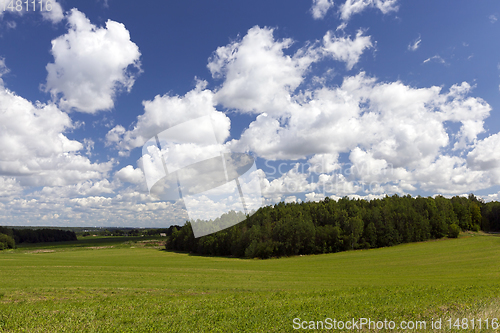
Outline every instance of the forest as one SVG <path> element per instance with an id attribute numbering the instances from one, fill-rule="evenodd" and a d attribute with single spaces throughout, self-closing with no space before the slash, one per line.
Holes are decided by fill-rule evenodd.
<path id="1" fill-rule="evenodd" d="M 470 193 L 469 197 L 455 196 L 450 199 L 440 196 L 433 197 L 387 196 L 382 199 L 371 200 L 342 198 L 337 201 L 327 198 L 321 202 L 281 203 L 261 208 L 242 222 L 233 226 L 199 238 L 194 238 L 190 223 L 198 223 L 208 228 L 218 225 L 224 226 L 238 218 L 238 213 L 230 212 L 212 221 L 187 221 L 183 227 L 174 228 L 165 245 L 167 250 L 185 251 L 197 254 L 254 258 L 265 258 L 309 254 L 329 253 L 357 249 L 365 249 L 392 246 L 403 243 L 416 242 L 447 237 L 456 239 L 461 231 L 475 231 L 496 232 L 500 231 L 500 202 L 485 202 Z"/>
<path id="2" fill-rule="evenodd" d="M 4 244 L 3 248 L 13 248 L 15 244 L 26 243 L 55 242 L 64 241 L 72 241 L 77 240 L 76 233 L 72 231 L 53 229 L 20 229 L 1 227 L 0 225 L 0 243 Z"/>

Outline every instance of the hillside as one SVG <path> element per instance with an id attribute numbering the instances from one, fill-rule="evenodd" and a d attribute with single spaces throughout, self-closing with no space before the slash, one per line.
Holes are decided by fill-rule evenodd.
<path id="1" fill-rule="evenodd" d="M 42 249 L 28 248 L 0 252 L 0 329 L 6 332 L 28 331 L 35 332 L 71 330 L 126 331 L 163 331 L 168 332 L 217 331 L 280 332 L 293 331 L 293 318 L 316 321 L 332 318 L 339 320 L 368 317 L 379 320 L 431 320 L 435 318 L 500 318 L 500 264 L 500 237 L 478 233 L 466 233 L 460 238 L 414 243 L 385 248 L 265 260 L 196 256 L 183 253 L 168 252 L 147 246 L 141 241 L 107 245 L 101 240 L 98 247 L 88 243 L 83 247 L 47 247 Z"/>

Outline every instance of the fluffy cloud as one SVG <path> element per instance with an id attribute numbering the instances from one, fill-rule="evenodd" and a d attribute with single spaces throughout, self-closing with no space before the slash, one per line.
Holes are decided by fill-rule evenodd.
<path id="1" fill-rule="evenodd" d="M 10 160 L 14 161 L 22 157 L 38 156 L 39 157 L 47 157 L 57 154 L 66 152 L 77 151 L 83 147 L 79 142 L 69 140 L 61 133 L 68 129 L 72 128 L 72 123 L 68 115 L 62 112 L 53 104 L 43 104 L 39 103 L 35 105 L 12 92 L 1 85 L 0 89 L 1 111 L 0 115 L 2 126 L 2 130 L 0 134 L 2 161 Z"/>
<path id="2" fill-rule="evenodd" d="M 288 56 L 285 52 L 293 42 L 288 39 L 274 40 L 273 29 L 254 27 L 241 39 L 219 48 L 209 60 L 208 66 L 214 78 L 222 80 L 222 84 L 211 92 L 203 81 L 184 96 L 156 96 L 154 100 L 144 102 L 145 112 L 131 131 L 119 125 L 108 133 L 107 140 L 126 151 L 142 145 L 149 138 L 167 128 L 208 113 L 220 116 L 222 127 L 215 127 L 216 132 L 223 133 L 221 143 L 228 137 L 229 120 L 214 108 L 218 104 L 237 112 L 258 114 L 256 118 L 240 136 L 225 144 L 231 151 L 252 152 L 264 159 L 307 159 L 307 167 L 297 165 L 274 180 L 262 179 L 261 187 L 267 204 L 308 192 L 306 200 L 317 200 L 325 196 L 357 195 L 361 193 L 374 197 L 389 193 L 406 193 L 419 190 L 454 193 L 488 187 L 498 181 L 494 172 L 486 173 L 484 156 L 495 156 L 484 152 L 487 146 L 494 147 L 494 143 L 478 140 L 478 135 L 484 132 L 484 122 L 492 108 L 482 99 L 469 96 L 473 88 L 467 83 L 456 84 L 446 91 L 439 87 L 415 88 L 400 82 L 381 82 L 363 73 L 346 77 L 340 86 L 324 86 L 326 81 L 318 77 L 316 89 L 303 84 L 312 64 L 328 56 L 346 63 L 348 69 L 352 68 L 364 50 L 373 47 L 370 36 L 364 36 L 360 30 L 355 38 L 334 36 L 331 31 L 326 34 L 322 45 L 314 43 Z M 122 181 L 137 182 L 140 178 L 139 170 L 128 166 L 114 176 Z M 446 154 L 457 150 L 466 151 L 475 148 L 466 159 Z M 451 134 L 446 126 L 450 122 L 460 124 L 459 132 Z M 339 163 L 341 153 L 348 157 L 349 163 Z"/>
<path id="3" fill-rule="evenodd" d="M 480 170 L 486 171 L 492 184 L 500 184 L 500 153 L 498 148 L 500 144 L 500 133 L 496 133 L 482 140 L 478 141 L 474 148 L 467 156 L 467 164 L 471 169 L 479 171 Z"/>
<path id="4" fill-rule="evenodd" d="M 261 182 L 262 194 L 267 197 L 271 197 L 288 193 L 293 193 L 308 192 L 315 189 L 316 185 L 312 183 L 308 180 L 309 175 L 301 170 L 299 169 L 300 165 L 299 163 L 296 163 L 293 168 L 279 177 L 271 181 L 264 178 Z"/>
<path id="5" fill-rule="evenodd" d="M 321 201 L 325 199 L 325 195 L 321 193 L 310 192 L 305 194 L 306 201 L 313 201 L 317 202 Z"/>
<path id="6" fill-rule="evenodd" d="M 363 32 L 359 31 L 354 39 L 348 37 L 336 37 L 330 31 L 323 37 L 323 46 L 314 43 L 300 49 L 290 56 L 284 53 L 292 44 L 292 39 L 275 40 L 273 36 L 273 29 L 256 27 L 250 29 L 247 34 L 240 40 L 223 47 L 219 47 L 209 61 L 208 67 L 214 78 L 224 78 L 222 85 L 216 90 L 215 101 L 227 108 L 249 113 L 264 113 L 274 116 L 281 115 L 285 112 L 292 112 L 293 104 L 290 97 L 302 83 L 312 64 L 321 60 L 326 56 L 346 63 L 347 69 L 351 69 L 358 61 L 360 56 L 365 49 L 372 47 L 371 36 L 363 36 Z"/>
<path id="7" fill-rule="evenodd" d="M 243 133 L 240 139 L 230 142 L 235 149 L 243 151 L 248 150 L 256 152 L 261 157 L 272 159 L 298 159 L 313 154 L 348 152 L 358 146 L 372 149 L 375 157 L 383 159 L 397 167 L 404 165 L 414 167 L 435 157 L 442 147 L 447 146 L 450 139 L 444 126 L 445 121 L 461 122 L 462 126 L 457 136 L 459 146 L 470 144 L 483 129 L 483 120 L 488 116 L 490 108 L 482 99 L 465 96 L 471 87 L 466 83 L 452 87 L 448 93 L 441 93 L 440 87 L 422 88 L 418 89 L 407 86 L 400 82 L 386 83 L 378 83 L 362 73 L 355 76 L 345 78 L 343 84 L 336 88 L 323 87 L 304 95 L 290 96 L 290 105 L 282 114 L 275 117 L 265 114 L 259 115 Z"/>
<path id="8" fill-rule="evenodd" d="M 421 189 L 446 193 L 453 193 L 486 187 L 492 184 L 481 171 L 470 170 L 463 159 L 441 154 L 452 143 L 453 149 L 468 149 L 477 142 L 477 135 L 483 132 L 484 119 L 488 117 L 491 107 L 482 99 L 467 96 L 473 88 L 465 82 L 454 86 L 444 93 L 440 87 L 413 88 L 400 82 L 380 83 L 362 73 L 345 79 L 340 87 L 323 87 L 316 90 L 289 96 L 290 106 L 280 115 L 273 116 L 263 113 L 256 118 L 238 139 L 230 142 L 231 149 L 255 152 L 258 156 L 268 159 L 299 159 L 318 153 L 308 162 L 314 172 L 323 172 L 318 183 L 306 181 L 306 174 L 296 173 L 292 179 L 289 175 L 273 180 L 274 188 L 284 188 L 293 193 L 318 190 L 322 183 L 329 184 L 325 193 L 354 194 L 360 191 L 391 193 L 405 193 Z M 340 153 L 348 153 L 351 162 L 349 175 L 335 174 L 335 170 L 342 169 L 336 159 Z M 461 125 L 460 130 L 452 136 L 448 134 L 445 122 L 455 122 Z M 266 195 L 270 196 L 271 183 L 264 185 Z M 319 162 L 323 156 L 328 158 L 319 169 Z"/>
<path id="9" fill-rule="evenodd" d="M 465 160 L 459 156 L 440 155 L 426 165 L 415 169 L 403 167 L 396 168 L 382 159 L 375 159 L 372 153 L 356 148 L 351 151 L 349 158 L 351 162 L 345 164 L 340 168 L 331 173 L 318 173 L 311 169 L 303 171 L 304 165 L 297 164 L 293 169 L 270 182 L 266 180 L 263 181 L 263 194 L 269 202 L 274 202 L 280 200 L 287 195 L 305 193 L 306 201 L 315 201 L 320 200 L 327 196 L 338 198 L 346 195 L 352 197 L 358 196 L 361 192 L 365 198 L 395 193 L 402 195 L 418 190 L 422 190 L 436 193 L 447 194 L 465 193 L 489 187 L 500 183 L 498 168 L 492 169 L 489 173 L 479 169 L 475 170 L 468 167 Z"/>
<path id="10" fill-rule="evenodd" d="M 60 110 L 53 104 L 45 104 L 37 102 L 35 105 L 4 87 L 0 84 L 0 144 L 2 148 L 0 152 L 0 176 L 6 176 L 15 177 L 22 186 L 61 186 L 75 183 L 84 180 L 101 178 L 112 167 L 112 162 L 101 164 L 94 163 L 77 153 L 84 147 L 80 142 L 69 139 L 64 133 L 75 127 L 68 115 Z"/>
<path id="11" fill-rule="evenodd" d="M 106 22 L 106 28 L 95 27 L 79 10 L 72 9 L 67 18 L 69 26 L 68 33 L 59 37 L 52 41 L 52 53 L 54 57 L 54 63 L 49 63 L 46 67 L 48 74 L 45 90 L 50 92 L 54 100 L 58 102 L 60 108 L 67 110 L 74 109 L 81 112 L 92 113 L 113 108 L 114 103 L 113 99 L 120 89 L 131 90 L 135 80 L 135 75 L 128 70 L 129 66 L 135 67 L 136 71 L 141 69 L 139 60 L 140 54 L 138 47 L 130 39 L 130 35 L 123 24 L 110 20 Z"/>
<path id="12" fill-rule="evenodd" d="M 351 70 L 356 63 L 358 62 L 360 57 L 364 50 L 372 47 L 371 38 L 370 36 L 363 36 L 363 32 L 359 30 L 355 39 L 349 39 L 350 36 L 344 37 L 335 37 L 331 31 L 327 32 L 323 39 L 324 45 L 324 51 L 334 59 L 340 61 L 345 62 L 347 70 Z"/>
<path id="13" fill-rule="evenodd" d="M 144 112 L 131 127 L 116 126 L 106 134 L 106 144 L 115 146 L 123 156 L 163 131 L 185 123 L 182 133 L 207 138 L 206 133 L 213 131 L 217 142 L 234 151 L 251 152 L 264 159 L 306 159 L 306 166 L 296 163 L 292 169 L 271 180 L 261 178 L 260 185 L 267 205 L 280 200 L 299 202 L 301 192 L 310 201 L 344 196 L 376 198 L 388 193 L 406 193 L 419 190 L 443 193 L 462 193 L 500 184 L 500 157 L 496 149 L 500 143 L 500 133 L 481 140 L 477 138 L 484 130 L 484 122 L 492 108 L 482 99 L 469 96 L 474 88 L 464 81 L 446 90 L 439 87 L 416 88 L 401 82 L 382 82 L 363 73 L 345 77 L 341 84 L 332 86 L 326 76 L 316 76 L 315 85 L 308 85 L 306 78 L 313 64 L 327 57 L 343 62 L 350 71 L 365 50 L 373 47 L 372 39 L 359 31 L 354 38 L 327 32 L 322 42 L 314 42 L 288 55 L 292 39 L 274 39 L 273 29 L 252 27 L 244 37 L 216 50 L 207 65 L 213 76 L 221 85 L 210 91 L 205 81 L 199 81 L 196 87 L 182 96 L 165 94 L 143 102 Z M 162 201 L 159 196 L 149 195 L 143 171 L 144 158 L 138 161 L 138 168 L 128 164 L 110 176 L 114 162 L 94 163 L 80 153 L 86 149 L 90 157 L 94 144 L 92 140 L 80 142 L 68 138 L 67 133 L 75 127 L 65 110 L 75 109 L 90 113 L 111 108 L 119 86 L 130 90 L 135 77 L 126 70 L 131 65 L 137 65 L 140 54 L 123 25 L 109 20 L 105 28 L 95 27 L 79 11 L 73 10 L 68 15 L 70 31 L 53 42 L 54 63 L 48 65 L 47 89 L 55 96 L 59 105 L 32 103 L 2 87 L 0 91 L 0 195 L 0 223 L 15 215 L 26 224 L 78 224 L 146 226 L 166 226 L 171 223 L 182 224 L 188 217 L 181 200 Z M 349 0 L 341 8 L 342 19 L 346 20 L 368 7 L 374 7 L 386 13 L 397 9 L 396 1 Z M 223 107 L 235 112 L 256 114 L 256 118 L 240 136 L 227 143 L 231 124 L 228 117 L 215 107 Z M 239 202 L 236 195 L 220 200 L 199 196 L 190 202 L 198 214 L 206 214 L 215 208 L 222 213 Z M 321 18 L 334 3 L 320 0 L 313 3 L 313 14 Z M 203 146 L 184 146 L 182 151 L 201 156 L 209 151 Z M 459 125 L 459 130 L 454 134 L 447 128 L 449 121 Z M 4 60 L 0 58 L 0 75 L 8 71 Z M 208 115 L 209 122 L 190 122 Z M 29 188 L 28 194 L 22 195 L 24 188 L 37 186 L 42 189 Z M 419 38 L 408 49 L 416 49 L 420 42 Z M 84 52 L 95 43 L 95 49 L 89 53 Z"/>
<path id="14" fill-rule="evenodd" d="M 98 213 L 78 212 L 87 197 L 111 196 L 120 185 L 106 180 L 114 164 L 113 160 L 103 163 L 94 163 L 80 153 L 85 146 L 78 141 L 68 138 L 67 133 L 73 131 L 76 127 L 66 112 L 61 111 L 55 104 L 33 103 L 6 88 L 2 79 L 0 79 L 0 153 L 0 224 L 57 225 L 67 225 L 75 222 L 85 226 L 93 218 L 104 223 L 109 215 L 102 210 Z M 1 73 L 7 72 L 4 59 L 0 60 Z M 86 141 L 87 149 L 92 151 L 92 142 Z M 118 202 L 125 201 L 124 197 L 113 199 Z"/>
<path id="15" fill-rule="evenodd" d="M 228 108 L 246 112 L 277 114 L 289 105 L 287 96 L 298 87 L 303 80 L 303 76 L 311 63 L 319 59 L 320 55 L 318 49 L 314 47 L 299 49 L 293 56 L 285 55 L 283 51 L 292 45 L 292 39 L 286 39 L 275 41 L 273 37 L 273 29 L 256 27 L 250 29 L 241 41 L 236 41 L 226 46 L 218 48 L 210 60 L 208 66 L 214 78 L 224 77 L 224 83 L 216 94 L 216 101 Z"/>
<path id="16" fill-rule="evenodd" d="M 265 159 L 301 159 L 312 155 L 308 162 L 313 172 L 322 169 L 319 183 L 306 181 L 300 171 L 261 185 L 268 198 L 282 198 L 285 191 L 272 191 L 271 188 L 286 188 L 292 185 L 300 189 L 288 192 L 315 191 L 321 182 L 335 183 L 334 187 L 338 193 L 352 194 L 363 189 L 365 183 L 379 184 L 369 190 L 374 192 L 401 193 L 418 190 L 419 185 L 427 190 L 438 189 L 446 192 L 461 190 L 481 178 L 483 187 L 491 183 L 480 174 L 468 169 L 463 159 L 441 154 L 451 146 L 455 150 L 470 149 L 477 141 L 477 136 L 484 131 L 484 119 L 488 117 L 491 107 L 482 99 L 468 96 L 473 88 L 466 82 L 452 86 L 448 92 L 439 87 L 415 88 L 400 82 L 379 82 L 363 73 L 345 78 L 341 86 L 324 86 L 314 89 L 296 90 L 304 81 L 311 64 L 328 55 L 345 62 L 349 70 L 357 62 L 361 53 L 372 45 L 370 37 L 359 31 L 355 39 L 335 37 L 328 31 L 320 48 L 316 44 L 302 49 L 291 57 L 284 52 L 291 44 L 291 40 L 274 40 L 272 29 L 253 27 L 243 38 L 217 50 L 208 66 L 214 76 L 224 80 L 214 97 L 225 107 L 245 113 L 250 112 L 259 114 L 238 139 L 234 139 L 226 145 L 233 151 L 250 151 Z M 349 154 L 351 172 L 348 176 L 331 174 L 343 168 L 337 160 L 340 153 Z M 396 2 L 370 2 L 386 13 Z M 446 122 L 460 123 L 460 130 L 450 137 Z M 437 167 L 449 168 L 437 178 L 434 174 Z M 456 177 L 461 172 L 465 177 L 461 180 Z M 324 159 L 320 169 L 318 163 Z"/>
<path id="17" fill-rule="evenodd" d="M 48 186 L 44 186 L 38 194 L 43 197 L 52 197 L 57 196 L 62 199 L 77 197 L 94 196 L 102 195 L 106 194 L 108 195 L 113 193 L 119 188 L 119 184 L 115 182 L 111 183 L 106 179 L 100 180 L 87 180 L 83 181 L 73 184 L 60 187 Z"/>
<path id="18" fill-rule="evenodd" d="M 444 155 L 438 157 L 435 161 L 428 166 L 414 172 L 414 177 L 419 183 L 421 189 L 438 193 L 465 193 L 488 187 L 492 185 L 488 180 L 484 172 L 480 171 L 475 171 L 468 168 L 465 160 L 457 156 L 452 156 Z"/>
<path id="19" fill-rule="evenodd" d="M 115 177 L 121 181 L 123 182 L 127 182 L 135 184 L 140 184 L 145 182 L 144 175 L 143 171 L 139 168 L 135 169 L 132 165 L 128 165 L 115 173 Z"/>
<path id="20" fill-rule="evenodd" d="M 132 189 L 115 190 L 114 195 L 100 194 L 96 192 L 94 194 L 86 193 L 80 196 L 75 196 L 60 190 L 52 191 L 53 188 L 47 188 L 25 195 L 21 198 L 11 199 L 0 212 L 0 225 L 41 225 L 66 226 L 70 225 L 95 226 L 166 227 L 171 224 L 183 225 L 188 218 L 181 202 L 174 203 L 153 201 L 147 194 L 138 192 Z M 0 208 L 2 204 L 2 197 L 0 197 Z"/>
<path id="21" fill-rule="evenodd" d="M 49 5 L 51 10 L 47 10 L 47 0 L 44 1 L 42 1 L 42 6 L 44 10 L 41 12 L 44 19 L 50 21 L 55 24 L 61 22 L 64 18 L 63 10 L 60 4 L 56 1 L 50 1 Z M 40 6 L 39 1 L 37 1 L 37 5 Z"/>
<path id="22" fill-rule="evenodd" d="M 277 40 L 273 36 L 273 29 L 254 27 L 244 37 L 218 49 L 209 60 L 208 67 L 214 77 L 222 82 L 213 90 L 206 89 L 206 82 L 199 82 L 197 87 L 183 96 L 156 96 L 152 101 L 144 101 L 144 112 L 130 131 L 118 125 L 107 134 L 107 143 L 116 145 L 123 152 L 141 146 L 150 138 L 166 129 L 207 114 L 212 115 L 212 124 L 219 143 L 224 143 L 229 136 L 230 120 L 214 107 L 218 105 L 236 112 L 257 114 L 256 118 L 240 136 L 226 143 L 228 149 L 239 152 L 253 152 L 259 157 L 270 160 L 307 159 L 308 169 L 296 164 L 292 169 L 272 180 L 262 179 L 261 187 L 267 204 L 282 200 L 299 200 L 297 193 L 306 193 L 305 200 L 317 200 L 327 195 L 335 197 L 346 195 L 355 197 L 361 194 L 373 199 L 387 193 L 406 193 L 420 190 L 443 193 L 464 193 L 500 183 L 495 148 L 500 140 L 495 135 L 480 141 L 477 136 L 484 132 L 484 122 L 492 108 L 481 98 L 469 96 L 474 88 L 464 81 L 446 90 L 436 86 L 419 88 L 400 82 L 382 82 L 363 73 L 345 77 L 341 85 L 329 86 L 319 76 L 314 87 L 304 84 L 312 64 L 328 56 L 346 63 L 348 70 L 353 68 L 362 53 L 373 46 L 370 36 L 364 36 L 360 30 L 355 37 L 337 37 L 330 31 L 324 36 L 323 43 L 312 43 L 290 55 L 285 53 L 293 43 L 290 39 Z M 369 6 L 377 7 L 384 13 L 397 9 L 395 1 L 347 1 L 351 15 Z M 115 173 L 116 180 L 139 185 L 143 176 L 138 169 L 128 166 Z M 450 133 L 449 122 L 460 125 L 458 132 Z M 469 152 L 466 159 L 458 156 L 457 152 Z M 339 163 L 341 156 L 350 162 Z M 414 49 L 420 44 L 418 40 L 413 43 Z"/>
<path id="23" fill-rule="evenodd" d="M 28 165 L 30 174 L 24 174 L 17 177 L 23 186 L 65 186 L 81 182 L 90 179 L 97 180 L 107 176 L 113 165 L 113 161 L 102 163 L 93 163 L 88 159 L 80 155 L 72 154 L 61 154 L 48 158 L 39 158 L 32 161 L 24 162 Z M 26 166 L 19 162 L 15 167 L 22 168 Z"/>
<path id="24" fill-rule="evenodd" d="M 488 170 L 496 168 L 500 168 L 500 152 L 498 148 L 500 145 L 500 133 L 497 133 L 486 138 L 478 143 L 472 151 L 467 155 L 468 162 L 470 166 L 476 169 Z"/>
<path id="25" fill-rule="evenodd" d="M 340 6 L 340 14 L 343 21 L 348 21 L 352 15 L 359 13 L 363 11 L 367 8 L 376 8 L 380 10 L 384 15 L 392 11 L 397 11 L 398 7 L 397 4 L 398 0 L 347 0 L 344 4 Z"/>
<path id="26" fill-rule="evenodd" d="M 334 3 L 332 0 L 313 0 L 313 3 L 311 8 L 311 12 L 314 19 L 320 19 L 324 18 L 324 17 L 330 8 L 333 7 Z"/>
<path id="27" fill-rule="evenodd" d="M 319 173 L 317 174 L 325 173 L 327 174 L 341 168 L 341 166 L 338 162 L 338 154 L 316 154 L 307 161 L 307 163 L 309 172 Z"/>
<path id="28" fill-rule="evenodd" d="M 22 188 L 15 178 L 11 177 L 8 177 L 0 176 L 0 202 L 18 195 L 22 193 Z"/>
<path id="29" fill-rule="evenodd" d="M 205 90 L 206 83 L 199 81 L 195 89 L 182 96 L 158 95 L 152 100 L 143 102 L 145 113 L 138 117 L 138 121 L 132 130 L 128 131 L 119 125 L 110 130 L 106 137 L 107 143 L 116 145 L 118 148 L 125 152 L 137 147 L 141 147 L 148 140 L 152 137 L 169 128 L 187 121 L 204 116 L 209 115 L 211 119 L 211 128 L 207 130 L 213 130 L 219 143 L 223 143 L 229 137 L 230 120 L 224 113 L 220 112 L 215 109 L 214 93 L 206 88 Z M 206 128 L 199 131 L 206 131 Z"/>

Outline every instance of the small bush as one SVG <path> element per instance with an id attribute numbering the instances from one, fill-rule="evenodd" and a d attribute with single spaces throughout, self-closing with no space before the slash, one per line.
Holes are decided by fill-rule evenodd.
<path id="1" fill-rule="evenodd" d="M 5 234 L 0 234 L 0 250 L 7 249 L 11 249 L 15 248 L 15 242 L 13 238 Z"/>
<path id="2" fill-rule="evenodd" d="M 453 223 L 454 224 L 449 225 L 448 236 L 450 238 L 457 238 L 460 233 L 460 228 L 457 224 Z"/>

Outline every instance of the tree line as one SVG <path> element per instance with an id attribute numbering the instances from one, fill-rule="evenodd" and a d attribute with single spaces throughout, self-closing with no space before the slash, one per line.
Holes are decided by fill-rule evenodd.
<path id="1" fill-rule="evenodd" d="M 174 227 L 175 226 L 171 226 L 167 228 L 153 228 L 147 229 L 139 228 L 108 228 L 100 230 L 93 230 L 77 233 L 83 237 L 94 236 L 92 235 L 105 236 L 116 236 L 120 237 L 125 236 L 131 237 L 148 236 L 158 236 L 162 234 L 166 234 L 166 236 L 170 236 Z"/>
<path id="2" fill-rule="evenodd" d="M 206 255 L 265 258 L 306 254 L 330 253 L 355 249 L 365 249 L 391 246 L 403 243 L 422 241 L 447 237 L 456 238 L 461 231 L 500 231 L 500 202 L 487 203 L 471 194 L 467 197 L 456 196 L 450 199 L 440 196 L 433 197 L 387 196 L 382 199 L 371 200 L 342 198 L 337 201 L 327 198 L 321 202 L 281 203 L 261 208 L 242 222 L 226 229 L 195 239 L 190 223 L 197 223 L 213 227 L 227 225 L 227 221 L 234 220 L 240 213 L 230 212 L 213 221 L 186 222 L 184 226 L 174 228 L 165 245 L 167 250 L 183 251 Z"/>
<path id="3" fill-rule="evenodd" d="M 71 231 L 45 228 L 43 229 L 20 229 L 1 227 L 0 225 L 0 242 L 4 246 L 0 245 L 0 249 L 14 248 L 15 244 L 26 243 L 54 242 L 67 241 L 73 241 L 77 240 L 76 232 Z"/>

